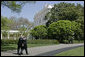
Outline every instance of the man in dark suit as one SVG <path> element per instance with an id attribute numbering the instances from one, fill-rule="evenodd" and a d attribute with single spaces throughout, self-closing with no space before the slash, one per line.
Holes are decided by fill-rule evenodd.
<path id="1" fill-rule="evenodd" d="M 21 50 L 21 54 L 24 54 L 22 53 L 25 48 L 25 50 L 27 55 L 28 55 L 27 46 L 27 41 L 26 37 L 23 37 L 22 46 Z"/>
<path id="2" fill-rule="evenodd" d="M 19 52 L 20 52 L 21 47 L 22 49 L 22 45 L 23 37 L 22 34 L 18 41 L 18 45 L 17 43 L 18 47 L 17 50 L 17 54 L 20 54 Z"/>

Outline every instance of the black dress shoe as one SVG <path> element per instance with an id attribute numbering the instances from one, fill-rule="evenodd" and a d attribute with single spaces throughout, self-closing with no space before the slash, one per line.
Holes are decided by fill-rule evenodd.
<path id="1" fill-rule="evenodd" d="M 29 55 L 27 52 L 26 55 Z"/>
<path id="2" fill-rule="evenodd" d="M 24 54 L 22 53 L 21 53 L 22 55 Z"/>
<path id="3" fill-rule="evenodd" d="M 17 54 L 19 54 L 18 52 Z"/>
<path id="4" fill-rule="evenodd" d="M 18 55 L 21 55 L 19 52 Z"/>

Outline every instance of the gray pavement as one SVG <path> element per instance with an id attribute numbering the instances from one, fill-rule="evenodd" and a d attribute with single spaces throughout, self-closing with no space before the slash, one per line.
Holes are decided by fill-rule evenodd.
<path id="1" fill-rule="evenodd" d="M 34 56 L 56 56 L 54 55 L 68 50 L 69 50 L 80 47 L 83 47 L 85 45 L 80 45 L 78 46 L 68 47 L 55 50 L 48 52 L 36 55 Z"/>
<path id="2" fill-rule="evenodd" d="M 16 54 L 17 50 L 7 51 L 6 52 L 1 52 L 1 56 L 44 56 L 45 55 L 46 56 L 47 53 L 47 57 L 49 55 L 49 56 L 52 55 L 52 52 L 53 54 L 56 52 L 60 52 L 61 51 L 62 52 L 63 50 L 68 50 L 68 48 L 70 48 L 70 47 L 78 47 L 78 46 L 81 46 L 84 45 L 84 43 L 81 43 L 81 44 L 59 44 L 59 45 L 41 46 L 41 47 L 32 47 L 32 48 L 28 48 L 29 55 L 26 55 L 25 51 L 23 51 L 23 55 L 18 55 Z M 59 50 L 61 50 L 59 51 Z M 54 52 L 54 53 L 53 53 Z M 49 54 L 50 54 L 50 55 Z"/>

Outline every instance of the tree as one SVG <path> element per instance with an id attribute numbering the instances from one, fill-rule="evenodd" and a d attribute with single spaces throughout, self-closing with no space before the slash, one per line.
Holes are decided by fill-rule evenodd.
<path id="1" fill-rule="evenodd" d="M 83 39 L 84 41 L 84 16 L 82 16 L 82 18 L 81 16 L 78 20 L 74 21 L 80 24 L 80 30 L 78 31 L 80 31 L 79 35 L 82 41 Z M 78 35 L 77 34 L 77 36 L 78 36 Z"/>
<path id="2" fill-rule="evenodd" d="M 17 29 L 18 23 L 17 22 L 17 18 L 13 16 L 12 16 L 8 19 L 12 22 L 9 24 L 9 27 L 13 30 Z"/>
<path id="3" fill-rule="evenodd" d="M 20 19 L 19 17 L 17 23 L 19 24 L 19 28 L 25 27 L 24 28 L 26 29 L 22 31 L 28 31 L 33 24 L 34 23 L 30 22 L 27 18 L 20 17 Z"/>
<path id="4" fill-rule="evenodd" d="M 68 20 L 60 20 L 56 22 L 54 22 L 51 24 L 50 25 L 48 28 L 48 34 L 49 38 L 53 39 L 57 39 L 59 42 L 63 42 L 64 40 L 68 40 L 69 38 L 74 36 L 74 32 L 75 34 L 79 34 L 77 33 L 81 30 L 77 30 L 79 29 L 79 24 L 78 26 L 77 22 L 72 22 Z"/>
<path id="5" fill-rule="evenodd" d="M 84 11 L 83 9 L 81 13 L 80 11 L 80 15 L 78 19 L 76 20 L 75 21 L 81 24 L 81 31 L 80 35 L 82 40 L 84 40 Z M 81 9 L 80 8 L 80 10 L 81 10 Z"/>
<path id="6" fill-rule="evenodd" d="M 35 1 L 1 1 L 1 6 L 5 6 L 12 10 L 14 12 L 20 13 L 23 6 L 28 3 L 35 3 Z"/>
<path id="7" fill-rule="evenodd" d="M 9 19 L 11 22 L 12 23 L 8 25 L 12 28 L 10 29 L 16 29 L 19 30 L 17 29 L 23 30 L 20 28 L 25 27 L 26 29 L 29 28 L 32 24 L 32 22 L 31 22 L 26 18 L 21 17 L 17 18 L 12 16 L 12 17 L 9 18 Z"/>
<path id="8" fill-rule="evenodd" d="M 32 29 L 30 34 L 34 37 L 36 38 L 34 39 L 44 39 L 46 37 L 47 33 L 47 31 L 46 26 L 42 25 L 38 25 L 40 26 L 37 26 L 33 29 Z"/>
<path id="9" fill-rule="evenodd" d="M 10 20 L 6 17 L 1 16 L 1 29 L 4 30 L 5 29 L 6 30 L 11 28 L 9 26 Z"/>
<path id="10" fill-rule="evenodd" d="M 51 10 L 51 11 L 46 14 L 45 19 L 45 20 L 49 20 L 48 21 L 46 24 L 48 28 L 49 24 L 50 24 L 59 20 L 68 20 L 72 21 L 77 20 L 80 16 L 84 15 L 84 10 L 83 5 L 82 7 L 79 3 L 76 7 L 76 4 L 75 6 L 73 2 L 73 4 L 69 3 L 67 3 L 61 2 L 63 3 L 55 4 L 54 6 Z M 79 5 L 81 6 L 78 6 Z"/>

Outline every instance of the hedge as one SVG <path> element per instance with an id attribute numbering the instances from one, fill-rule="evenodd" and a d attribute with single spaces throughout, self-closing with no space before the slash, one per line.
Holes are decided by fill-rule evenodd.
<path id="1" fill-rule="evenodd" d="M 6 39 L 7 40 L 3 39 L 2 38 L 1 43 L 2 45 L 9 44 L 17 44 L 18 40 Z"/>
<path id="2" fill-rule="evenodd" d="M 60 43 L 56 40 L 53 40 L 43 39 L 39 39 L 35 40 L 27 40 L 28 44 L 57 44 Z M 11 44 L 17 44 L 18 42 L 18 40 L 6 39 L 7 40 L 3 39 L 2 38 L 1 43 L 2 45 Z"/>
<path id="3" fill-rule="evenodd" d="M 57 44 L 60 43 L 56 40 L 53 40 L 43 39 L 40 39 L 36 40 L 28 40 L 28 44 Z"/>

